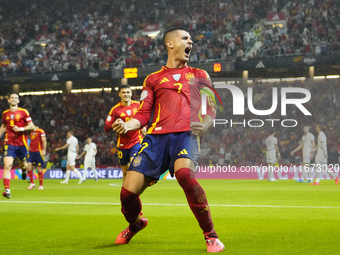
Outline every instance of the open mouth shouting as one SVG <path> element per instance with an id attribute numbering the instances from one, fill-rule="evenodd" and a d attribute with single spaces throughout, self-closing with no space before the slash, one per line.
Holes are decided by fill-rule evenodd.
<path id="1" fill-rule="evenodd" d="M 189 58 L 192 47 L 191 46 L 187 46 L 189 47 L 185 48 L 185 57 L 188 58 Z"/>

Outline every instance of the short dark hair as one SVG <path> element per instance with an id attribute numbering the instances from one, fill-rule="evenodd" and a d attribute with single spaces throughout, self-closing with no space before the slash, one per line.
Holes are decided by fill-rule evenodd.
<path id="1" fill-rule="evenodd" d="M 178 30 L 182 30 L 188 32 L 189 34 L 189 31 L 188 30 L 181 27 L 174 27 L 169 29 L 164 33 L 163 38 L 163 43 L 166 48 L 166 45 L 165 38 L 168 33 Z"/>
<path id="2" fill-rule="evenodd" d="M 321 122 L 317 123 L 315 127 L 318 126 L 320 126 L 318 127 L 322 130 L 324 130 L 325 127 L 327 127 L 327 125 Z"/>
<path id="3" fill-rule="evenodd" d="M 131 90 L 130 86 L 128 85 L 121 85 L 119 88 L 118 93 L 123 89 L 130 89 Z"/>
<path id="4" fill-rule="evenodd" d="M 13 93 L 15 92 L 11 93 L 10 92 L 9 97 L 10 99 L 11 95 L 17 95 L 19 99 L 19 94 L 17 93 Z"/>
<path id="5" fill-rule="evenodd" d="M 69 130 L 68 132 L 72 134 L 73 135 L 74 134 L 74 130 Z"/>
<path id="6" fill-rule="evenodd" d="M 272 134 L 276 132 L 275 128 L 271 127 L 270 129 L 269 127 L 269 133 Z"/>

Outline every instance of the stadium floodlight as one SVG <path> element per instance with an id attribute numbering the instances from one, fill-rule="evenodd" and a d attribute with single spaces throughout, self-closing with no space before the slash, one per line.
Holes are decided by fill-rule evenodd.
<path id="1" fill-rule="evenodd" d="M 151 32 L 147 35 L 153 39 L 160 33 L 160 30 L 156 30 L 158 31 Z"/>
<path id="2" fill-rule="evenodd" d="M 51 91 L 37 91 L 21 92 L 20 91 L 19 96 L 34 95 L 41 95 L 52 94 L 56 94 L 63 93 L 63 91 L 61 90 L 55 90 Z"/>
<path id="3" fill-rule="evenodd" d="M 275 78 L 271 79 L 267 79 L 267 82 L 279 82 L 282 80 L 279 78 Z"/>
<path id="4" fill-rule="evenodd" d="M 327 75 L 326 78 L 329 79 L 335 79 L 340 77 L 339 75 Z"/>
<path id="5" fill-rule="evenodd" d="M 314 76 L 313 79 L 318 80 L 325 79 L 325 76 Z"/>
<path id="6" fill-rule="evenodd" d="M 224 85 L 227 83 L 224 81 L 216 81 L 212 83 L 215 85 Z"/>
<path id="7" fill-rule="evenodd" d="M 293 82 L 291 81 L 296 81 L 297 79 L 293 77 L 289 78 L 283 78 L 282 81 Z"/>

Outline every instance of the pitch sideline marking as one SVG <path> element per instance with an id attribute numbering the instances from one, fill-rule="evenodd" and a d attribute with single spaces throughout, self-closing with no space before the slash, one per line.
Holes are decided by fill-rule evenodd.
<path id="1" fill-rule="evenodd" d="M 269 208 L 300 208 L 321 209 L 340 209 L 340 207 L 322 206 L 295 206 L 273 205 L 225 205 L 211 204 L 210 207 L 248 207 Z M 0 201 L 0 203 L 16 203 L 37 204 L 63 204 L 84 205 L 122 205 L 119 203 L 115 203 L 93 202 L 64 202 L 42 201 Z M 189 206 L 186 204 L 171 204 L 167 203 L 163 204 L 159 203 L 143 203 L 143 205 L 156 206 Z"/>

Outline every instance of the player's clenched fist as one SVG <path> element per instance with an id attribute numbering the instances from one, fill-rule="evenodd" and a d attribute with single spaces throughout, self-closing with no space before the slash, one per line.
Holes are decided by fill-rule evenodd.
<path id="1" fill-rule="evenodd" d="M 22 131 L 24 131 L 24 128 L 20 128 L 15 125 L 13 128 L 13 131 L 17 132 Z"/>
<path id="2" fill-rule="evenodd" d="M 113 130 L 119 134 L 125 134 L 127 131 L 126 126 L 123 120 L 119 118 L 117 119 L 116 119 L 112 126 Z"/>
<path id="3" fill-rule="evenodd" d="M 202 135 L 205 131 L 205 125 L 203 123 L 197 122 L 191 122 L 190 125 L 192 134 L 198 136 Z"/>

